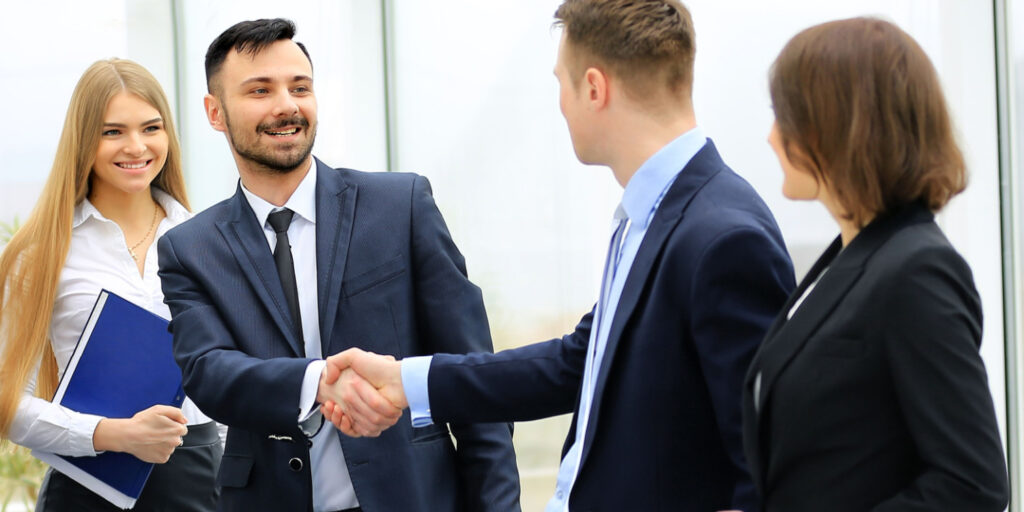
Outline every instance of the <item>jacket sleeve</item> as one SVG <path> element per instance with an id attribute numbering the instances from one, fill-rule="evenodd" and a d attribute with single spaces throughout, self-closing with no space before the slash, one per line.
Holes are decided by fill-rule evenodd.
<path id="1" fill-rule="evenodd" d="M 741 409 L 743 383 L 747 369 L 766 333 L 794 286 L 790 260 L 783 247 L 765 231 L 749 226 L 733 228 L 716 236 L 698 260 L 690 290 L 691 324 L 694 342 L 721 440 L 735 472 L 736 481 L 731 508 L 752 512 L 760 509 L 759 502 L 743 451 Z"/>
<path id="2" fill-rule="evenodd" d="M 431 365 L 429 377 L 429 392 L 433 417 L 444 421 L 529 421 L 573 412 L 578 401 L 592 316 L 589 312 L 580 322 L 574 332 L 561 338 L 532 344 L 494 354 L 478 353 L 463 355 L 444 354 L 435 356 Z"/>
<path id="3" fill-rule="evenodd" d="M 287 433 L 300 434 L 298 423 L 300 389 L 305 370 L 312 359 L 281 357 L 263 359 L 250 356 L 242 352 L 199 279 L 198 274 L 178 255 L 171 232 L 159 239 L 158 248 L 161 281 L 164 297 L 172 315 L 169 328 L 173 335 L 175 358 L 183 373 L 183 385 L 187 394 L 201 409 L 218 422 L 261 433 Z"/>
<path id="4" fill-rule="evenodd" d="M 876 511 L 947 510 L 1003 511 L 1008 501 L 1008 483 L 1004 457 L 986 372 L 978 350 L 981 339 L 981 305 L 967 264 L 950 247 L 925 250 L 908 258 L 913 263 L 893 277 L 884 293 L 885 329 L 881 332 L 898 402 L 916 449 L 923 463 L 919 476 L 899 493 L 876 507 Z"/>
<path id="5" fill-rule="evenodd" d="M 418 176 L 412 186 L 412 263 L 414 272 L 417 330 L 423 349 L 430 352 L 461 353 L 489 353 L 493 350 L 481 293 L 467 278 L 464 260 L 454 243 L 432 197 L 428 181 Z M 467 510 L 502 511 L 519 509 L 519 478 L 511 437 L 512 425 L 505 423 L 450 422 L 449 427 L 457 442 L 457 463 Z"/>

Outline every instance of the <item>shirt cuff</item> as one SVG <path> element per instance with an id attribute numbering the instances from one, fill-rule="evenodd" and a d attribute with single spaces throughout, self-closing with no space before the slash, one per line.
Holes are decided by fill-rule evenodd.
<path id="1" fill-rule="evenodd" d="M 82 434 L 69 436 L 71 453 L 78 455 L 91 456 L 100 454 L 101 452 L 96 451 L 93 439 L 96 427 L 100 421 L 105 418 L 101 416 L 83 413 L 79 413 L 71 415 L 71 428 L 72 432 L 77 432 Z"/>
<path id="2" fill-rule="evenodd" d="M 305 433 L 310 436 L 319 430 L 320 425 L 323 419 L 319 409 L 316 405 L 316 399 L 318 392 L 320 377 L 326 365 L 326 360 L 315 360 L 308 365 L 305 372 L 300 393 L 298 422 L 301 430 Z"/>
<path id="3" fill-rule="evenodd" d="M 401 361 L 401 374 L 404 393 L 409 405 L 412 426 L 416 428 L 432 425 L 433 421 L 430 408 L 428 384 L 428 377 L 432 356 L 407 357 Z"/>
<path id="4" fill-rule="evenodd" d="M 98 422 L 105 418 L 101 416 L 76 412 L 59 405 L 44 408 L 36 421 L 33 425 L 37 433 L 49 433 L 49 443 L 30 443 L 30 447 L 53 452 L 68 456 L 94 456 L 102 453 L 95 450 L 93 438 Z"/>

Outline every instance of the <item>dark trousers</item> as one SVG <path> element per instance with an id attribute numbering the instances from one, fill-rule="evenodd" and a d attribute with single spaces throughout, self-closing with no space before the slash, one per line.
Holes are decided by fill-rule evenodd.
<path id="1" fill-rule="evenodd" d="M 223 450 L 215 423 L 211 422 L 201 425 L 190 425 L 184 445 L 176 449 L 166 464 L 156 464 L 133 510 L 149 512 L 215 512 L 219 492 L 215 480 Z M 76 511 L 99 512 L 119 512 L 121 509 L 61 473 L 50 469 L 44 479 L 36 506 L 36 512 L 57 512 Z"/>

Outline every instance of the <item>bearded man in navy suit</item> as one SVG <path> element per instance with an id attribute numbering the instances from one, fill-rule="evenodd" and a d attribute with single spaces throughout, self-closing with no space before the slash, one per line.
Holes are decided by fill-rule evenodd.
<path id="1" fill-rule="evenodd" d="M 491 343 L 480 290 L 467 280 L 464 263 L 435 205 L 426 179 L 412 174 L 360 172 L 329 167 L 310 155 L 317 124 L 312 66 L 306 48 L 292 40 L 295 28 L 289 20 L 244 21 L 228 29 L 211 44 L 205 60 L 209 90 L 204 102 L 211 126 L 226 135 L 241 177 L 237 193 L 168 233 L 159 242 L 160 277 L 170 311 L 175 356 L 183 371 L 184 389 L 207 414 L 230 427 L 218 477 L 222 510 L 518 511 L 518 479 L 509 424 L 439 423 L 416 429 L 405 423 L 373 439 L 351 439 L 323 422 L 316 404 L 338 395 L 340 389 L 360 381 L 349 378 L 329 386 L 321 377 L 326 363 L 320 358 L 360 343 L 363 348 L 400 358 L 437 352 L 490 352 Z"/>

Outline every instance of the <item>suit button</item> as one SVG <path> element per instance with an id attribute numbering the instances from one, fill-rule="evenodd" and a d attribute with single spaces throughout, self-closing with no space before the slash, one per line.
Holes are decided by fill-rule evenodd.
<path id="1" fill-rule="evenodd" d="M 296 457 L 297 458 L 291 458 L 288 463 L 289 466 L 292 471 L 297 472 L 301 471 L 303 467 L 303 463 L 301 459 Z"/>

